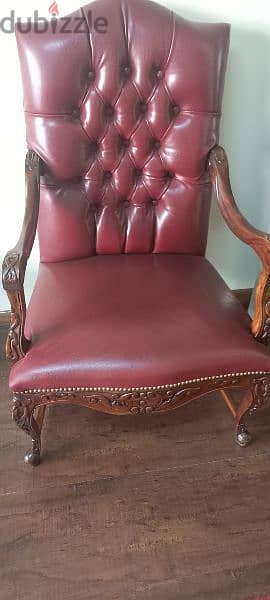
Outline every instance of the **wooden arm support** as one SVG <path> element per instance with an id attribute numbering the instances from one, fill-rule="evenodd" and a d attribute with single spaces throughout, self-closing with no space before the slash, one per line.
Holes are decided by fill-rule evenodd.
<path id="1" fill-rule="evenodd" d="M 7 253 L 4 259 L 2 269 L 2 276 L 3 286 L 6 291 L 10 301 L 11 309 L 11 321 L 6 343 L 6 355 L 8 359 L 15 361 L 24 356 L 30 345 L 30 341 L 25 338 L 24 329 L 26 313 L 26 307 L 24 289 L 24 278 L 27 261 L 31 252 L 35 236 L 37 225 L 39 206 L 39 190 L 40 182 L 41 160 L 34 151 L 30 150 L 26 153 L 25 168 L 26 194 L 26 204 L 23 224 L 20 237 L 15 247 Z"/>
<path id="2" fill-rule="evenodd" d="M 212 183 L 215 189 L 220 210 L 228 226 L 237 237 L 247 244 L 252 247 L 259 257 L 262 264 L 262 272 L 259 278 L 256 288 L 256 299 L 255 314 L 251 326 L 253 335 L 259 340 L 266 343 L 270 342 L 270 235 L 255 228 L 242 216 L 235 202 L 230 183 L 228 162 L 226 154 L 222 147 L 216 145 L 210 153 L 209 166 Z"/>

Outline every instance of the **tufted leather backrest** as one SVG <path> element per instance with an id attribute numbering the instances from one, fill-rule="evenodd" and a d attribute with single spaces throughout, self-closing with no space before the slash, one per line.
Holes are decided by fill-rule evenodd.
<path id="1" fill-rule="evenodd" d="M 159 5 L 145 0 L 99 0 L 72 14 L 68 20 L 55 22 L 43 34 L 33 22 L 29 32 L 16 31 L 24 91 L 24 103 L 28 146 L 35 150 L 45 162 L 46 171 L 41 184 L 41 202 L 39 218 L 39 235 L 42 261 L 56 261 L 88 256 L 95 253 L 141 253 L 158 252 L 203 254 L 206 246 L 211 189 L 206 169 L 208 152 L 217 143 L 230 28 L 227 24 L 205 24 L 188 22 Z M 94 28 L 96 19 L 103 19 L 100 29 L 104 34 Z"/>

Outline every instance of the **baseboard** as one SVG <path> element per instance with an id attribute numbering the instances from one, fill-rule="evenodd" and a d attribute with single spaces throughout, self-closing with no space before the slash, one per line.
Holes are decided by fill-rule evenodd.
<path id="1" fill-rule="evenodd" d="M 233 290 L 233 292 L 238 299 L 241 303 L 246 309 L 248 308 L 252 292 L 252 288 L 244 288 L 246 289 L 241 289 Z M 5 325 L 9 324 L 10 318 L 10 311 L 0 311 L 0 325 Z"/>

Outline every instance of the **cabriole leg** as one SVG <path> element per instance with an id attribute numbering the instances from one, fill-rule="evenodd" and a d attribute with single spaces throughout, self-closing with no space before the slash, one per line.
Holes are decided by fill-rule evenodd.
<path id="1" fill-rule="evenodd" d="M 34 414 L 34 410 L 35 408 L 32 402 L 26 397 L 22 400 L 20 396 L 15 395 L 13 399 L 13 409 L 12 413 L 13 419 L 17 426 L 30 436 L 32 440 L 32 445 L 30 450 L 25 454 L 25 463 L 35 466 L 40 465 L 41 440 L 40 436 L 45 412 L 45 406 L 40 406 L 37 410 L 37 415 L 35 419 Z"/>
<path id="2" fill-rule="evenodd" d="M 46 407 L 44 404 L 43 406 L 39 406 L 36 410 L 36 416 L 34 417 L 39 433 L 39 440 L 32 438 L 32 445 L 28 452 L 25 454 L 24 461 L 26 464 L 30 464 L 33 466 L 37 466 L 40 464 L 41 444 L 41 433 Z"/>
<path id="3" fill-rule="evenodd" d="M 256 377 L 252 380 L 250 390 L 247 391 L 237 412 L 236 419 L 236 440 L 240 446 L 247 446 L 251 440 L 251 435 L 247 430 L 245 424 L 245 420 L 248 415 L 253 413 L 258 409 L 266 404 L 270 399 L 270 374 L 268 373 Z"/>
<path id="4" fill-rule="evenodd" d="M 240 447 L 244 447 L 248 446 L 253 438 L 247 429 L 245 422 L 246 418 L 254 403 L 254 398 L 252 390 L 247 390 L 245 395 L 237 411 L 236 418 L 236 430 L 235 435 L 236 441 Z"/>

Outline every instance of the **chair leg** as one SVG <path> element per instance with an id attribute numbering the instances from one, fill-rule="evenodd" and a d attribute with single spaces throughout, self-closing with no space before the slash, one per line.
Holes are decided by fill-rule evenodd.
<path id="1" fill-rule="evenodd" d="M 254 399 L 252 391 L 248 390 L 245 395 L 237 411 L 236 416 L 236 424 L 235 439 L 239 446 L 244 447 L 248 446 L 253 438 L 247 429 L 245 424 L 245 420 L 251 408 L 254 403 Z"/>
<path id="2" fill-rule="evenodd" d="M 35 419 L 41 434 L 46 409 L 46 405 L 41 405 L 43 406 L 39 406 L 36 410 L 36 414 Z"/>
<path id="3" fill-rule="evenodd" d="M 28 452 L 27 451 L 24 458 L 24 462 L 33 466 L 37 466 L 40 464 L 41 444 L 41 434 L 45 413 L 46 409 L 46 405 L 42 405 L 36 409 L 36 413 L 35 420 L 39 430 L 39 440 L 33 439 L 32 437 L 32 445 Z"/>
<path id="4" fill-rule="evenodd" d="M 228 392 L 223 389 L 221 389 L 220 392 L 227 406 L 235 419 L 236 417 L 237 412 L 233 403 L 228 393 Z"/>
<path id="5" fill-rule="evenodd" d="M 40 463 L 41 441 L 41 433 L 46 407 L 47 406 L 41 406 L 36 409 L 36 419 L 34 416 L 34 407 L 32 407 L 30 403 L 24 402 L 18 397 L 15 394 L 13 402 L 13 419 L 18 427 L 30 436 L 32 440 L 32 445 L 29 451 L 25 455 L 24 462 L 33 466 L 38 466 Z"/>

